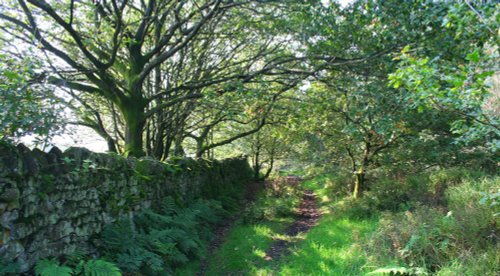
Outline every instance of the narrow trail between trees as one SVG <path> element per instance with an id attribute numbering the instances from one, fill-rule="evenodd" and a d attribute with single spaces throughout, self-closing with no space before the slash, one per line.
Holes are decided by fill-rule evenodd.
<path id="1" fill-rule="evenodd" d="M 207 254 L 205 258 L 201 260 L 200 268 L 197 275 L 206 275 L 206 271 L 208 267 L 209 263 L 209 256 L 212 256 L 215 251 L 222 246 L 229 231 L 239 217 L 237 215 L 226 219 L 215 231 L 215 237 L 208 246 L 207 250 Z M 259 181 L 261 182 L 253 182 L 246 186 L 244 197 L 244 204 L 245 206 L 254 201 L 256 196 L 265 186 L 265 182 Z"/>
<path id="2" fill-rule="evenodd" d="M 266 251 L 264 259 L 268 261 L 274 261 L 278 260 L 284 255 L 288 253 L 288 250 L 292 243 L 290 239 L 308 231 L 316 224 L 321 215 L 318 207 L 315 193 L 311 190 L 304 190 L 299 206 L 295 211 L 294 222 L 283 231 L 284 239 L 275 239 Z M 225 220 L 215 231 L 216 238 L 209 244 L 206 256 L 212 256 L 218 249 L 222 247 L 228 235 L 236 222 L 240 217 L 234 216 Z M 255 182 L 248 185 L 245 192 L 245 196 L 244 205 L 246 206 L 255 200 L 256 195 L 265 187 L 271 186 L 275 183 L 267 182 Z M 206 275 L 209 267 L 210 258 L 208 257 L 201 260 L 200 266 L 197 275 Z M 303 179 L 295 176 L 288 176 L 286 180 L 287 185 L 294 186 L 300 185 Z"/>
<path id="3" fill-rule="evenodd" d="M 300 205 L 297 211 L 296 219 L 284 232 L 285 235 L 289 237 L 294 237 L 301 233 L 307 232 L 311 228 L 316 225 L 317 222 L 321 215 L 321 213 L 318 208 L 316 200 L 316 196 L 313 191 L 309 190 L 305 190 L 303 195 L 301 201 Z M 287 253 L 288 249 L 291 244 L 292 243 L 288 241 L 283 239 L 277 239 L 270 247 L 266 252 L 265 259 L 269 261 L 274 261 L 279 260 L 280 257 Z"/>

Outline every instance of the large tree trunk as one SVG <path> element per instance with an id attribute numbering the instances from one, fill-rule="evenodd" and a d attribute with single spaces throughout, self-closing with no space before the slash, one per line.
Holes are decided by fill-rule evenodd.
<path id="1" fill-rule="evenodd" d="M 274 157 L 271 157 L 269 165 L 265 174 L 263 178 L 266 179 L 269 177 L 273 169 L 274 163 Z"/>
<path id="2" fill-rule="evenodd" d="M 144 117 L 144 108 L 139 104 L 130 104 L 128 105 L 124 105 L 122 109 L 124 120 L 126 125 L 125 132 L 125 154 L 128 156 L 139 157 L 144 156 L 143 143 L 143 130 L 145 126 L 146 120 Z"/>
<path id="3" fill-rule="evenodd" d="M 200 139 L 196 141 L 197 143 L 196 156 L 195 154 L 196 158 L 202 158 L 205 151 L 204 146 L 203 140 Z"/>
<path id="4" fill-rule="evenodd" d="M 185 151 L 182 144 L 184 137 L 183 139 L 182 135 L 178 134 L 175 138 L 174 149 L 174 156 L 181 157 L 185 157 L 186 155 Z"/>
<path id="5" fill-rule="evenodd" d="M 363 158 L 358 170 L 355 173 L 355 183 L 353 191 L 353 198 L 357 198 L 361 197 L 363 193 L 366 189 L 366 170 L 370 164 L 371 163 L 370 158 L 371 149 L 371 145 L 370 143 L 366 143 L 365 145 L 365 149 L 363 154 Z"/>
<path id="6" fill-rule="evenodd" d="M 142 121 L 137 120 L 127 122 L 125 137 L 125 152 L 127 156 L 131 156 L 138 157 L 144 156 L 143 145 L 143 137 L 142 137 L 144 122 Z"/>
<path id="7" fill-rule="evenodd" d="M 353 197 L 357 199 L 357 198 L 361 197 L 361 196 L 365 189 L 365 171 L 362 169 L 358 170 L 360 171 L 355 172 L 355 182 L 353 192 Z"/>

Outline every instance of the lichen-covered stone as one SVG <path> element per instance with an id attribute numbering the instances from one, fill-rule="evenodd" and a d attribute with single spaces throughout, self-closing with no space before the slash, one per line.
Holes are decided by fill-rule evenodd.
<path id="1" fill-rule="evenodd" d="M 5 187 L 7 184 L 5 182 L 3 183 L 0 182 L 0 185 L 5 185 L 3 190 L 4 191 L 0 191 L 0 202 L 3 202 L 8 203 L 13 202 L 19 200 L 20 193 L 17 187 L 10 187 L 10 188 Z"/>
<path id="2" fill-rule="evenodd" d="M 18 210 L 10 210 L 12 211 L 7 211 L 2 213 L 0 217 L 0 225 L 3 229 L 7 229 L 11 230 L 13 227 L 14 221 L 19 217 L 19 213 Z"/>
<path id="3" fill-rule="evenodd" d="M 245 159 L 229 159 L 218 161 L 180 159 L 165 163 L 148 158 L 136 159 L 129 159 L 113 154 L 93 153 L 83 148 L 71 148 L 63 153 L 55 147 L 48 154 L 38 150 L 32 151 L 22 145 L 14 146 L 0 143 L 0 258 L 17 261 L 22 267 L 22 271 L 27 271 L 33 266 L 37 258 L 58 257 L 73 253 L 77 248 L 96 253 L 94 242 L 90 239 L 101 232 L 105 224 L 113 222 L 121 216 L 132 216 L 143 209 L 157 206 L 167 194 L 174 197 L 179 201 L 188 201 L 198 197 L 211 198 L 220 191 L 238 183 L 242 183 L 252 175 L 251 170 Z"/>
<path id="4" fill-rule="evenodd" d="M 8 175 L 20 173 L 19 172 L 21 160 L 18 151 L 14 146 L 6 143 L 7 142 L 0 141 L 0 177 L 3 175 Z"/>
<path id="5" fill-rule="evenodd" d="M 22 173 L 25 175 L 31 176 L 36 175 L 39 171 L 39 164 L 37 163 L 35 158 L 34 158 L 30 149 L 25 146 L 21 144 L 17 145 L 17 149 L 21 157 L 22 163 L 22 169 L 23 167 Z"/>

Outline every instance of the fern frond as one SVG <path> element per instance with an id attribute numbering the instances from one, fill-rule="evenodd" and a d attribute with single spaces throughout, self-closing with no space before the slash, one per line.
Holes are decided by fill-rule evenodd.
<path id="1" fill-rule="evenodd" d="M 72 254 L 67 256 L 66 259 L 65 264 L 71 267 L 75 267 L 79 265 L 82 260 L 85 260 L 88 255 L 88 254 L 85 250 L 78 248 L 80 249 L 75 250 Z"/>
<path id="2" fill-rule="evenodd" d="M 171 196 L 167 196 L 163 201 L 161 205 L 161 213 L 164 215 L 170 215 L 175 214 L 178 209 L 177 205 L 176 205 L 175 201 Z"/>
<path id="3" fill-rule="evenodd" d="M 183 264 L 202 253 L 202 240 L 206 240 L 212 226 L 223 217 L 224 211 L 219 201 L 198 200 L 187 206 L 179 206 L 172 197 L 166 197 L 160 206 L 160 211 L 147 209 L 136 215 L 132 221 L 126 220 L 107 227 L 102 234 L 102 243 L 108 257 L 115 262 L 124 272 L 141 273 L 145 275 L 170 275 L 178 265 Z"/>
<path id="4" fill-rule="evenodd" d="M 5 260 L 1 259 L 3 260 L 0 260 L 0 275 L 9 275 L 14 273 L 18 273 L 20 269 L 20 267 L 19 263 Z"/>
<path id="5" fill-rule="evenodd" d="M 102 260 L 97 259 L 99 260 L 90 260 L 86 262 L 83 268 L 84 274 L 86 276 L 121 276 L 121 274 L 120 270 L 115 264 Z"/>
<path id="6" fill-rule="evenodd" d="M 153 271 L 162 271 L 165 265 L 165 264 L 161 256 L 152 252 L 141 247 L 131 248 L 128 253 L 118 254 L 117 263 L 123 270 L 131 272 L 135 272 L 140 270 L 145 267 L 149 268 Z"/>
<path id="7" fill-rule="evenodd" d="M 169 259 L 171 263 L 180 264 L 184 264 L 188 262 L 189 260 L 187 256 L 178 250 L 174 248 L 176 252 L 173 254 L 169 256 L 167 256 Z"/>
<path id="8" fill-rule="evenodd" d="M 170 215 L 164 215 L 156 213 L 151 210 L 144 210 L 144 211 L 137 215 L 135 218 L 136 225 L 145 229 L 159 229 L 167 227 L 169 227 L 176 222 L 174 222 L 174 218 Z"/>
<path id="9" fill-rule="evenodd" d="M 129 272 L 133 272 L 138 271 L 141 267 L 144 260 L 144 256 L 135 254 L 127 253 L 121 253 L 116 256 L 116 262 L 119 267 L 125 271 Z"/>
<path id="10" fill-rule="evenodd" d="M 102 240 L 106 251 L 113 252 L 118 252 L 127 250 L 129 248 L 136 246 L 134 237 L 136 236 L 136 233 L 134 232 L 133 223 L 130 219 L 123 219 L 105 227 L 102 232 Z"/>
<path id="11" fill-rule="evenodd" d="M 61 266 L 58 262 L 54 260 L 45 259 L 37 262 L 34 269 L 35 270 L 35 274 L 41 276 L 55 276 L 53 275 L 62 276 L 71 276 L 73 271 L 72 269 L 66 266 Z"/>

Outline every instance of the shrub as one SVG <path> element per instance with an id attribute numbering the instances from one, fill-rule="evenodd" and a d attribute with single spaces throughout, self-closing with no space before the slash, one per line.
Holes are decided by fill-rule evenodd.
<path id="1" fill-rule="evenodd" d="M 431 173 L 429 177 L 430 181 L 430 185 L 429 187 L 434 203 L 444 205 L 446 204 L 444 196 L 447 188 L 455 186 L 467 179 L 479 179 L 485 176 L 483 172 L 475 170 L 471 170 L 463 168 L 451 168 L 447 169 L 442 169 Z"/>
<path id="2" fill-rule="evenodd" d="M 433 208 L 426 206 L 418 206 L 412 211 L 407 211 L 403 213 L 384 213 L 380 220 L 379 228 L 367 242 L 366 250 L 376 265 L 381 266 L 394 261 L 403 265 L 407 268 L 423 268 L 428 271 L 435 272 L 439 271 L 440 275 L 492 275 L 499 262 L 498 257 L 493 252 L 498 249 L 499 226 L 498 206 L 488 201 L 491 197 L 486 195 L 497 192 L 500 177 L 486 178 L 475 180 L 456 177 L 453 183 L 460 183 L 448 188 L 444 193 L 448 206 Z M 483 264 L 479 265 L 474 261 L 476 257 Z"/>
<path id="3" fill-rule="evenodd" d="M 436 273 L 436 275 L 441 276 L 469 275 L 496 275 L 497 271 L 500 266 L 500 258 L 498 254 L 499 248 L 493 247 L 481 253 L 477 253 L 473 254 L 469 252 L 465 252 L 461 257 L 446 264 L 441 270 Z"/>
<path id="4" fill-rule="evenodd" d="M 278 178 L 267 185 L 263 195 L 256 201 L 248 205 L 243 214 L 243 221 L 246 223 L 252 223 L 264 220 L 272 220 L 276 218 L 292 216 L 294 214 L 294 210 L 300 202 L 301 193 L 299 187 L 295 185 L 290 185 L 285 178 Z"/>
<path id="5" fill-rule="evenodd" d="M 172 273 L 175 268 L 193 259 L 200 257 L 204 240 L 211 238 L 210 228 L 221 220 L 225 214 L 219 202 L 215 201 L 199 200 L 188 206 L 183 208 L 177 205 L 171 197 L 167 197 L 158 210 L 146 210 L 137 215 L 134 219 L 124 219 L 104 228 L 100 241 L 100 248 L 106 257 L 117 263 L 120 268 L 126 272 L 135 273 L 139 272 L 147 275 L 162 275 Z"/>
<path id="6" fill-rule="evenodd" d="M 353 177 L 351 173 L 339 171 L 338 173 L 331 175 L 327 177 L 323 178 L 324 186 L 327 190 L 331 196 L 338 199 L 347 196 L 351 194 L 350 189 L 353 181 Z"/>
<path id="7" fill-rule="evenodd" d="M 59 262 L 55 260 L 44 259 L 37 262 L 37 263 L 34 269 L 36 275 L 43 276 L 55 276 L 53 275 L 62 276 L 80 275 L 91 276 L 120 276 L 121 274 L 120 269 L 114 264 L 100 259 L 84 261 L 82 260 L 74 267 L 59 264 Z"/>
<path id="8" fill-rule="evenodd" d="M 376 206 L 379 210 L 386 211 L 402 211 L 409 210 L 418 203 L 435 206 L 446 206 L 446 201 L 445 192 L 448 187 L 454 187 L 469 179 L 477 179 L 482 177 L 485 173 L 459 168 L 452 168 L 440 170 L 430 173 L 424 173 L 416 175 L 411 175 L 404 178 L 393 175 L 385 175 L 378 178 L 370 185 L 370 192 L 365 195 L 370 196 L 377 202 Z"/>
<path id="9" fill-rule="evenodd" d="M 461 235 L 467 238 L 465 241 L 468 247 L 475 247 L 479 248 L 487 246 L 493 242 L 497 242 L 499 235 L 500 217 L 494 215 L 500 211 L 500 205 L 489 203 L 485 196 L 499 191 L 500 177 L 494 177 L 475 180 L 470 179 L 465 181 L 461 184 L 450 188 L 445 192 L 445 196 L 449 209 L 460 224 L 460 229 Z"/>
<path id="10" fill-rule="evenodd" d="M 20 265 L 17 262 L 5 260 L 6 259 L 1 258 L 0 261 L 0 276 L 9 275 L 17 275 L 20 269 Z"/>
<path id="11" fill-rule="evenodd" d="M 411 198 L 413 187 L 409 185 L 404 181 L 399 181 L 393 178 L 389 177 L 383 177 L 376 180 L 370 187 L 370 192 L 364 195 L 372 198 L 376 203 L 376 208 L 380 210 L 388 210 L 392 211 L 407 210 L 409 206 L 409 202 Z"/>
<path id="12" fill-rule="evenodd" d="M 371 217 L 379 213 L 376 207 L 376 201 L 367 193 L 363 198 L 355 199 L 351 197 L 346 197 L 333 205 L 333 212 L 346 217 L 354 219 L 363 219 Z"/>
<path id="13" fill-rule="evenodd" d="M 390 260 L 396 260 L 401 263 L 410 268 L 424 268 L 430 271 L 436 271 L 445 262 L 458 256 L 460 252 L 460 244 L 457 232 L 457 225 L 456 221 L 452 216 L 443 214 L 442 211 L 432 208 L 419 207 L 413 212 L 408 211 L 396 214 L 388 213 L 383 214 L 380 220 L 379 229 L 372 235 L 367 243 L 367 251 L 374 262 L 378 265 L 384 265 Z"/>

